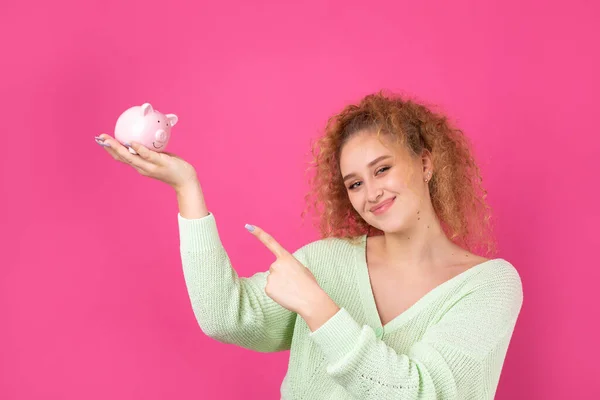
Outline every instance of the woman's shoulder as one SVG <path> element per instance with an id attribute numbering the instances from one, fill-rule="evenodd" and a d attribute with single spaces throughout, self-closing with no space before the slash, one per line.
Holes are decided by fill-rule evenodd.
<path id="1" fill-rule="evenodd" d="M 515 266 L 509 261 L 503 258 L 491 258 L 489 259 L 482 259 L 481 263 L 477 264 L 472 268 L 480 268 L 482 273 L 480 275 L 480 279 L 516 279 L 521 280 L 519 272 Z"/>
<path id="2" fill-rule="evenodd" d="M 491 258 L 471 268 L 471 273 L 468 277 L 464 289 L 470 292 L 475 291 L 492 294 L 505 295 L 515 298 L 523 298 L 523 285 L 520 273 L 512 263 L 503 258 Z"/>

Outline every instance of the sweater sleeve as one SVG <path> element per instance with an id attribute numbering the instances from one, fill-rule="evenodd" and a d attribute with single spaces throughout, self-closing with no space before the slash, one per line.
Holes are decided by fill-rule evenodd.
<path id="1" fill-rule="evenodd" d="M 522 303 L 522 284 L 516 270 L 508 270 L 488 281 L 478 284 L 444 313 L 405 354 L 400 354 L 377 338 L 372 328 L 366 325 L 361 327 L 351 316 L 344 307 L 310 336 L 323 352 L 327 361 L 327 373 L 357 399 L 468 399 L 478 400 L 494 398 L 503 363 Z"/>
<path id="2" fill-rule="evenodd" d="M 259 272 L 250 277 L 239 277 L 233 268 L 227 253 L 223 246 L 219 236 L 214 215 L 210 214 L 198 219 L 185 219 L 178 213 L 178 221 L 180 237 L 180 252 L 185 281 L 194 314 L 203 332 L 210 337 L 221 342 L 235 345 L 261 352 L 274 352 L 290 349 L 296 314 L 282 307 L 267 296 L 264 290 L 269 272 Z M 293 254 L 304 264 L 300 250 Z"/>

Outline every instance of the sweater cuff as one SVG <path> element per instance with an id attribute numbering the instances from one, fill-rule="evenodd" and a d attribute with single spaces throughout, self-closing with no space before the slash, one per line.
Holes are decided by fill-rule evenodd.
<path id="1" fill-rule="evenodd" d="M 180 239 L 180 249 L 187 252 L 202 252 L 212 250 L 218 247 L 222 247 L 222 243 L 220 239 L 214 215 L 210 213 L 206 216 L 200 218 L 190 219 L 183 218 L 178 212 L 178 223 Z"/>
<path id="2" fill-rule="evenodd" d="M 345 308 L 341 308 L 338 312 L 320 327 L 309 335 L 314 342 L 319 346 L 331 364 L 338 362 L 340 359 L 345 357 L 355 349 L 359 341 L 362 331 L 361 327 L 347 311 Z"/>

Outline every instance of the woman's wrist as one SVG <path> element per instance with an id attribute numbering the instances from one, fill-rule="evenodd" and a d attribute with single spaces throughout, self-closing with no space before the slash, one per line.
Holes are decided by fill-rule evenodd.
<path id="1" fill-rule="evenodd" d="M 341 309 L 327 294 L 324 290 L 321 289 L 312 295 L 305 309 L 300 314 L 307 324 L 312 333 L 314 332 L 336 314 Z"/>
<path id="2" fill-rule="evenodd" d="M 194 180 L 186 183 L 185 185 L 174 187 L 177 197 L 179 212 L 183 218 L 190 219 L 198 219 L 207 216 L 209 213 L 207 209 L 203 193 L 198 181 Z"/>

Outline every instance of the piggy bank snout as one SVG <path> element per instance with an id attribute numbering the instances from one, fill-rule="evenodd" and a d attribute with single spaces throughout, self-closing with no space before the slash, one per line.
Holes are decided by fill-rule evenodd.
<path id="1" fill-rule="evenodd" d="M 167 139 L 167 133 L 162 129 L 160 129 L 156 131 L 155 135 L 155 139 L 160 142 L 165 142 Z"/>

